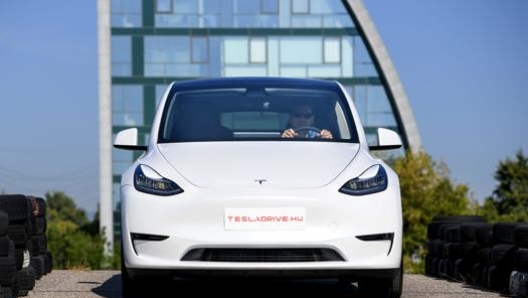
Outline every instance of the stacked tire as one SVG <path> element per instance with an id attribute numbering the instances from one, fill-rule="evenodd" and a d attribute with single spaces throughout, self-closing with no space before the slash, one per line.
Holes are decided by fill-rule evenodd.
<path id="1" fill-rule="evenodd" d="M 516 227 L 514 231 L 514 239 L 515 245 L 517 249 L 514 253 L 514 269 L 510 275 L 510 279 L 509 290 L 511 295 L 515 297 L 528 297 L 528 225 L 521 225 Z"/>
<path id="2" fill-rule="evenodd" d="M 9 217 L 7 213 L 0 209 L 0 297 L 12 297 L 12 286 L 17 282 L 16 279 L 17 278 L 16 274 L 14 242 L 11 239 L 8 234 L 9 221 Z"/>
<path id="3" fill-rule="evenodd" d="M 491 290 L 520 297 L 527 297 L 528 271 L 528 225 L 524 223 L 515 223 L 501 222 L 492 224 L 487 222 L 481 216 L 436 216 L 428 226 L 428 234 L 426 264 L 426 275 L 462 282 L 487 288 Z"/>
<path id="4" fill-rule="evenodd" d="M 44 235 L 46 222 L 44 217 L 37 221 L 40 212 L 34 212 L 39 206 L 35 205 L 39 201 L 40 206 L 45 205 L 45 201 L 41 198 L 37 198 L 19 194 L 13 195 L 0 195 L 0 285 L 2 289 L 0 297 L 9 298 L 14 297 L 27 296 L 29 291 L 33 289 L 36 281 L 45 271 L 36 270 L 34 260 L 36 253 L 35 245 L 39 248 L 46 245 Z M 44 229 L 39 228 L 39 222 L 44 221 Z M 42 237 L 34 237 L 39 234 Z M 51 272 L 51 262 L 49 266 Z"/>
<path id="5" fill-rule="evenodd" d="M 469 216 L 459 215 L 457 216 L 438 216 L 434 218 L 432 222 L 428 225 L 427 232 L 428 239 L 427 244 L 428 252 L 426 256 L 426 274 L 430 276 L 443 278 L 458 281 L 462 281 L 465 264 L 463 260 L 464 247 L 462 227 L 467 224 L 480 224 L 485 222 L 484 218 L 480 216 Z"/>
<path id="6" fill-rule="evenodd" d="M 37 280 L 48 273 L 52 271 L 52 263 L 51 254 L 47 249 L 47 241 L 46 234 L 47 224 L 45 216 L 46 214 L 46 207 L 44 199 L 36 197 L 29 197 L 32 207 L 32 227 L 33 227 L 30 240 L 31 240 L 32 251 L 31 256 L 31 264 L 35 270 Z"/>

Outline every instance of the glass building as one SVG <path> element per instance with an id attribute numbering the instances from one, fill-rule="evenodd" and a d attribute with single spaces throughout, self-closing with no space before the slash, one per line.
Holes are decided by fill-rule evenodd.
<path id="1" fill-rule="evenodd" d="M 131 127 L 139 128 L 139 136 L 146 144 L 157 105 L 165 89 L 172 81 L 206 77 L 243 76 L 266 76 L 309 77 L 336 80 L 344 85 L 355 101 L 369 140 L 375 143 L 375 127 L 387 127 L 400 133 L 406 149 L 419 149 L 421 145 L 419 134 L 406 96 L 390 58 L 361 0 L 98 0 L 100 121 L 100 200 L 101 224 L 109 240 L 119 237 L 119 186 L 122 173 L 140 153 L 113 149 L 112 142 L 116 132 Z"/>

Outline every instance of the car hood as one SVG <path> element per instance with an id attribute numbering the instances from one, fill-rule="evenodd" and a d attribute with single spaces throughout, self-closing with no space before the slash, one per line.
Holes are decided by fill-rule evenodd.
<path id="1" fill-rule="evenodd" d="M 278 142 L 216 142 L 202 143 L 198 142 L 163 144 L 158 144 L 158 149 L 170 165 L 191 183 L 197 186 L 206 188 L 227 187 L 257 187 L 294 188 L 310 188 L 319 187 L 327 184 L 337 177 L 354 158 L 359 150 L 359 144 L 322 142 L 282 141 Z"/>

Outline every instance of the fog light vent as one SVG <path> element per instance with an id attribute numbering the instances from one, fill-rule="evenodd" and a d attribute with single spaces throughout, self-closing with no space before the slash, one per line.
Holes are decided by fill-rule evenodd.
<path id="1" fill-rule="evenodd" d="M 161 241 L 166 239 L 170 237 L 168 236 L 161 235 L 143 234 L 135 233 L 131 233 L 131 236 L 132 240 L 154 241 Z"/>

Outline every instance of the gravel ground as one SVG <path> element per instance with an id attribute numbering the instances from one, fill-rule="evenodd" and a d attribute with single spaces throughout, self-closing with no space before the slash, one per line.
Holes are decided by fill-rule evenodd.
<path id="1" fill-rule="evenodd" d="M 316 280 L 308 281 L 249 282 L 242 282 L 236 281 L 225 283 L 183 281 L 169 285 L 162 291 L 165 293 L 169 292 L 171 297 L 216 297 L 220 298 L 275 297 L 360 297 L 353 286 L 347 287 L 336 287 L 335 281 L 326 281 Z M 37 298 L 88 298 L 95 297 L 116 298 L 121 297 L 120 280 L 120 271 L 77 271 L 55 270 L 50 274 L 44 276 L 36 282 L 35 288 L 26 297 Z M 477 298 L 506 297 L 494 292 L 489 292 L 481 288 L 476 288 L 465 284 L 427 277 L 422 275 L 404 275 L 404 293 L 401 297 L 408 298 L 423 297 L 442 298 L 451 297 L 462 298 L 466 297 Z"/>

